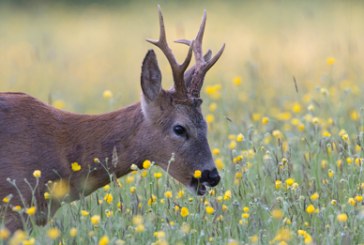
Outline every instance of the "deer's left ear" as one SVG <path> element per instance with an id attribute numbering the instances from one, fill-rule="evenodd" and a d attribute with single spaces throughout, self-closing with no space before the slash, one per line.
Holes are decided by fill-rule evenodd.
<path id="1" fill-rule="evenodd" d="M 146 55 L 144 59 L 142 67 L 141 80 L 141 85 L 144 97 L 145 97 L 148 102 L 154 101 L 158 96 L 161 92 L 162 89 L 161 84 L 161 73 L 158 64 L 156 56 L 153 50 L 149 50 Z"/>

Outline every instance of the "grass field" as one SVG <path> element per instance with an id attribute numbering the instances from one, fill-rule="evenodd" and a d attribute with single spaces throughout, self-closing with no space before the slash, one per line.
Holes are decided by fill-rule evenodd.
<path id="1" fill-rule="evenodd" d="M 216 51 L 224 41 L 227 50 L 208 75 L 203 90 L 203 110 L 209 125 L 209 142 L 223 180 L 204 197 L 193 196 L 181 185 L 171 179 L 157 166 L 137 171 L 77 202 L 65 203 L 46 227 L 34 227 L 33 231 L 18 232 L 12 237 L 0 226 L 0 244 L 150 244 L 364 244 L 364 208 L 363 204 L 364 184 L 364 61 L 364 28 L 364 5 L 358 1 L 332 2 L 269 1 L 263 3 L 211 3 L 162 3 L 169 40 L 193 37 L 199 25 L 203 8 L 209 12 L 204 46 Z M 24 9 L 7 6 L 0 7 L 0 91 L 24 91 L 61 109 L 82 113 L 100 113 L 113 110 L 137 101 L 140 95 L 140 66 L 146 51 L 153 47 L 143 40 L 159 35 L 156 3 L 147 4 L 132 4 L 109 8 L 96 5 L 69 7 L 61 6 L 44 6 Z M 159 63 L 162 68 L 164 88 L 171 86 L 169 66 L 158 50 Z M 172 46 L 180 58 L 185 54 L 186 48 L 177 44 Z"/>

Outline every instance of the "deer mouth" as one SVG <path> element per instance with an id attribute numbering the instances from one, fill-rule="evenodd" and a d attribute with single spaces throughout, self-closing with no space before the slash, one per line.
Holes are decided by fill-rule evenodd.
<path id="1" fill-rule="evenodd" d="M 207 190 L 208 183 L 198 181 L 200 179 L 192 178 L 190 187 L 192 190 L 192 192 L 200 196 L 202 196 L 206 194 Z"/>

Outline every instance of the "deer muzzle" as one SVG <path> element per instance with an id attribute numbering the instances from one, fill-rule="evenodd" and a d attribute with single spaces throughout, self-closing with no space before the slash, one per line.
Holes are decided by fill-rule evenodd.
<path id="1" fill-rule="evenodd" d="M 216 186 L 220 181 L 220 176 L 216 168 L 212 169 L 214 170 L 204 170 L 202 173 L 201 179 L 200 182 L 207 185 L 207 186 L 212 187 Z"/>
<path id="2" fill-rule="evenodd" d="M 211 170 L 204 170 L 202 173 L 201 178 L 197 179 L 196 178 L 192 178 L 192 182 L 191 184 L 194 188 L 198 196 L 199 195 L 204 195 L 206 192 L 207 191 L 206 186 L 213 187 L 217 185 L 220 181 L 221 178 L 216 168 L 215 168 Z"/>

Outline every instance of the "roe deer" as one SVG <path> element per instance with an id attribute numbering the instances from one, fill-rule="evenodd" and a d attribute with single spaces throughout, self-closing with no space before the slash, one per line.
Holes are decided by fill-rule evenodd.
<path id="1" fill-rule="evenodd" d="M 159 40 L 146 40 L 161 49 L 168 60 L 173 73 L 174 87 L 168 91 L 161 88 L 161 75 L 154 50 L 148 50 L 142 65 L 141 78 L 142 97 L 140 102 L 110 113 L 99 115 L 83 115 L 62 111 L 45 104 L 30 96 L 22 93 L 0 93 L 0 201 L 5 197 L 11 197 L 9 203 L 0 205 L 0 214 L 6 227 L 12 232 L 23 227 L 27 218 L 25 213 L 13 211 L 11 207 L 18 205 L 27 208 L 32 205 L 36 206 L 35 220 L 38 225 L 44 225 L 60 206 L 61 200 L 51 196 L 52 204 L 49 208 L 49 200 L 45 200 L 44 195 L 51 187 L 52 183 L 59 183 L 67 186 L 66 201 L 78 200 L 83 195 L 87 195 L 110 182 L 110 173 L 117 178 L 130 172 L 132 162 L 141 168 L 144 160 L 152 160 L 190 190 L 198 195 L 205 195 L 206 186 L 216 186 L 221 180 L 214 163 L 207 139 L 207 125 L 201 112 L 201 103 L 200 92 L 206 72 L 213 66 L 223 53 L 225 44 L 213 58 L 210 50 L 203 56 L 202 43 L 206 20 L 206 11 L 196 37 L 193 41 L 183 40 L 176 41 L 190 46 L 187 56 L 182 64 L 178 63 L 167 43 L 163 17 L 159 7 L 160 35 Z M 76 172 L 70 167 L 73 162 L 78 162 L 82 169 Z M 199 181 L 193 177 L 194 170 L 199 170 L 203 173 Z M 41 170 L 41 175 L 38 180 L 33 177 L 34 170 Z M 195 56 L 195 65 L 187 70 L 192 56 Z M 107 164 L 105 159 L 117 159 Z M 174 161 L 168 166 L 173 153 Z M 37 185 L 35 192 L 29 187 Z"/>

